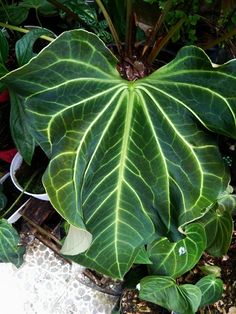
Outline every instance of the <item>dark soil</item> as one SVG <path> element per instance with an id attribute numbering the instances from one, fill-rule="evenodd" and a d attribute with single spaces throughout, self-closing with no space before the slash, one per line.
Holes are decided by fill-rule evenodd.
<path id="1" fill-rule="evenodd" d="M 143 314 L 147 313 L 152 314 L 164 314 L 169 313 L 169 312 L 155 304 L 141 300 L 138 297 L 138 290 L 125 290 L 122 295 L 121 297 L 120 304 L 120 313 L 123 314 Z"/>

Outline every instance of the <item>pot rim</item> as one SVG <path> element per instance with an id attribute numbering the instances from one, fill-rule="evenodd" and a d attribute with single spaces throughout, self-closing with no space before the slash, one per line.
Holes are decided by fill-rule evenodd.
<path id="1" fill-rule="evenodd" d="M 23 161 L 23 158 L 19 152 L 17 152 L 12 161 L 10 167 L 10 176 L 13 183 L 18 190 L 22 192 L 24 191 L 24 193 L 35 198 L 42 200 L 49 201 L 49 197 L 48 197 L 47 193 L 37 194 L 31 193 L 23 190 L 23 189 L 17 180 L 15 174 L 21 165 Z"/>

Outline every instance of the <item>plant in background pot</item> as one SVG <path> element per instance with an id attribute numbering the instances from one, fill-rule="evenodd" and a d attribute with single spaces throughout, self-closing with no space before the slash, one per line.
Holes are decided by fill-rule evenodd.
<path id="1" fill-rule="evenodd" d="M 178 284 L 177 279 L 195 266 L 205 251 L 217 257 L 226 253 L 232 236 L 234 199 L 229 188 L 230 175 L 218 148 L 217 134 L 236 139 L 236 100 L 235 83 L 236 61 L 232 60 L 224 65 L 215 67 L 202 49 L 192 46 L 182 48 L 170 63 L 156 70 L 152 66 L 157 54 L 183 22 L 182 18 L 167 35 L 158 38 L 157 31 L 170 5 L 168 0 L 153 32 L 141 50 L 135 51 L 133 1 L 126 1 L 127 19 L 125 39 L 126 45 L 122 44 L 105 7 L 101 1 L 97 0 L 97 4 L 109 24 L 117 48 L 115 56 L 97 36 L 84 30 L 74 30 L 63 33 L 28 63 L 20 68 L 5 75 L 0 81 L 19 99 L 25 99 L 21 104 L 26 114 L 25 119 L 31 126 L 31 134 L 51 160 L 43 178 L 43 184 L 53 206 L 71 226 L 62 253 L 78 263 L 114 278 L 123 278 L 134 264 L 147 264 L 149 275 L 141 280 L 140 297 L 176 312 L 186 314 L 195 313 L 199 307 L 215 302 L 221 296 L 223 284 L 221 280 L 214 275 L 205 276 L 194 284 Z M 84 240 L 81 248 L 81 233 Z"/>
<path id="2" fill-rule="evenodd" d="M 10 175 L 13 183 L 17 189 L 24 193 L 28 195 L 39 199 L 49 201 L 48 197 L 42 184 L 42 177 L 46 169 L 48 164 L 48 160 L 44 153 L 43 153 L 37 146 L 30 164 L 29 166 L 23 159 L 23 158 L 18 152 L 14 157 L 11 163 L 10 170 Z M 30 179 L 30 185 L 28 183 Z"/>
<path id="3" fill-rule="evenodd" d="M 9 121 L 8 126 L 10 126 L 10 129 L 13 141 L 17 149 L 21 154 L 26 162 L 30 164 L 34 151 L 35 147 L 35 143 L 33 138 L 30 133 L 28 124 L 26 123 L 24 106 L 22 106 L 23 99 L 15 95 L 13 90 L 9 94 L 10 99 L 8 103 L 8 107 L 4 109 L 11 113 L 8 121 L 6 118 L 5 123 Z M 15 45 L 14 53 L 16 56 L 16 60 L 12 61 L 19 66 L 26 64 L 35 54 L 33 51 L 34 44 L 39 37 L 43 35 L 52 35 L 52 32 L 43 28 L 36 28 L 26 34 L 17 41 Z M 12 60 L 13 58 L 9 56 L 12 53 L 9 48 L 9 44 L 3 31 L 1 29 L 0 34 L 0 77 L 9 72 L 8 71 L 7 67 L 11 68 L 16 66 L 9 63 L 9 59 Z M 5 88 L 0 82 L 0 90 L 4 90 Z M 22 29 L 16 28 L 20 31 Z"/>
<path id="4" fill-rule="evenodd" d="M 0 178 L 0 234 L 1 232 L 0 241 L 0 262 L 9 262 L 13 263 L 18 268 L 23 262 L 23 256 L 25 252 L 25 248 L 20 244 L 20 237 L 16 229 L 12 225 L 20 216 L 19 211 L 22 206 L 26 204 L 26 200 L 23 195 L 23 193 L 17 193 L 12 187 L 11 179 L 9 183 L 9 174 L 6 174 L 4 177 Z M 12 198 L 14 193 L 15 198 L 16 199 Z"/>

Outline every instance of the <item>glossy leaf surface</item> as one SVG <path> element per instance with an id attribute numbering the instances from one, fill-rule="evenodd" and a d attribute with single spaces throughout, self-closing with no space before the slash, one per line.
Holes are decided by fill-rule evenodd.
<path id="1" fill-rule="evenodd" d="M 144 79 L 132 82 L 122 80 L 116 69 L 117 60 L 99 39 L 94 35 L 82 30 L 74 30 L 61 35 L 26 66 L 4 77 L 3 81 L 13 90 L 25 98 L 29 121 L 33 125 L 32 133 L 51 159 L 47 172 L 44 177 L 44 184 L 53 205 L 63 217 L 73 225 L 82 228 L 86 228 L 93 236 L 92 245 L 85 254 L 80 254 L 75 260 L 82 264 L 113 277 L 123 277 L 134 261 L 141 247 L 151 241 L 154 233 L 171 239 L 178 232 L 178 228 L 202 216 L 205 208 L 215 201 L 228 185 L 229 178 L 213 137 L 209 130 L 229 136 L 236 137 L 235 126 L 235 61 L 218 68 L 212 68 L 211 62 L 202 50 L 192 47 L 182 49 L 173 61 Z"/>
<path id="2" fill-rule="evenodd" d="M 201 302 L 200 304 L 201 308 L 203 306 L 209 305 L 217 301 L 221 298 L 223 291 L 223 282 L 221 279 L 217 278 L 213 275 L 209 275 L 205 277 L 204 277 L 197 282 L 196 285 L 201 290 L 202 294 Z"/>
<path id="3" fill-rule="evenodd" d="M 206 247 L 206 238 L 205 231 L 202 225 L 198 224 L 190 224 L 186 229 L 186 234 L 184 239 L 171 243 L 167 238 L 163 237 L 155 241 L 148 246 L 148 252 L 153 265 L 150 265 L 150 270 L 152 274 L 171 276 L 171 277 L 176 278 L 180 276 L 186 272 L 194 267 L 194 266 L 199 260 L 202 254 Z"/>
<path id="4" fill-rule="evenodd" d="M 18 267 L 23 263 L 23 256 L 25 252 L 25 248 L 23 246 L 19 245 L 20 239 L 18 234 L 16 230 L 5 219 L 1 219 L 0 222 L 0 262 L 10 262 L 14 264 Z"/>
<path id="5" fill-rule="evenodd" d="M 140 290 L 139 297 L 144 300 L 149 301 L 164 307 L 165 308 L 179 314 L 194 314 L 197 310 L 200 304 L 202 294 L 200 288 L 196 286 L 188 284 L 181 285 L 177 285 L 174 280 L 170 277 L 164 276 L 147 276 L 140 281 Z"/>
<path id="6" fill-rule="evenodd" d="M 215 256 L 221 256 L 227 253 L 229 247 L 231 242 L 233 229 L 233 220 L 230 212 L 226 211 L 222 211 L 217 209 L 211 209 L 204 217 L 199 220 L 203 224 L 206 234 L 207 242 L 206 249 L 209 254 Z"/>

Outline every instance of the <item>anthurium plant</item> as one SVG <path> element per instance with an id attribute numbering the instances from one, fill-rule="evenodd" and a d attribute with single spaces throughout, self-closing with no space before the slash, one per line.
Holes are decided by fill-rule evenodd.
<path id="1" fill-rule="evenodd" d="M 156 54 L 159 40 L 150 46 L 151 57 L 136 59 L 128 50 L 124 52 L 106 10 L 101 1 L 96 1 L 110 24 L 117 46 L 116 56 L 96 35 L 84 30 L 71 30 L 62 34 L 25 65 L 3 76 L 1 82 L 24 101 L 23 106 L 34 139 L 46 153 L 51 160 L 42 180 L 52 204 L 65 220 L 69 222 L 73 229 L 70 234 L 70 250 L 63 249 L 63 253 L 78 263 L 114 278 L 123 278 L 134 264 L 147 263 L 150 275 L 142 279 L 140 285 L 140 297 L 163 306 L 178 313 L 195 313 L 199 307 L 215 302 L 221 296 L 223 282 L 213 274 L 204 277 L 194 285 L 187 284 L 179 285 L 175 280 L 196 265 L 205 250 L 218 257 L 227 252 L 231 238 L 233 225 L 231 213 L 234 206 L 234 199 L 228 190 L 230 179 L 229 171 L 223 160 L 217 144 L 216 134 L 236 139 L 236 92 L 235 87 L 236 60 L 216 67 L 202 49 L 192 46 L 182 48 L 170 63 L 154 71 L 150 70 L 150 62 Z M 89 244 L 84 252 L 80 251 L 80 232 L 88 236 Z M 132 18 L 132 1 L 127 1 L 128 21 Z"/>

